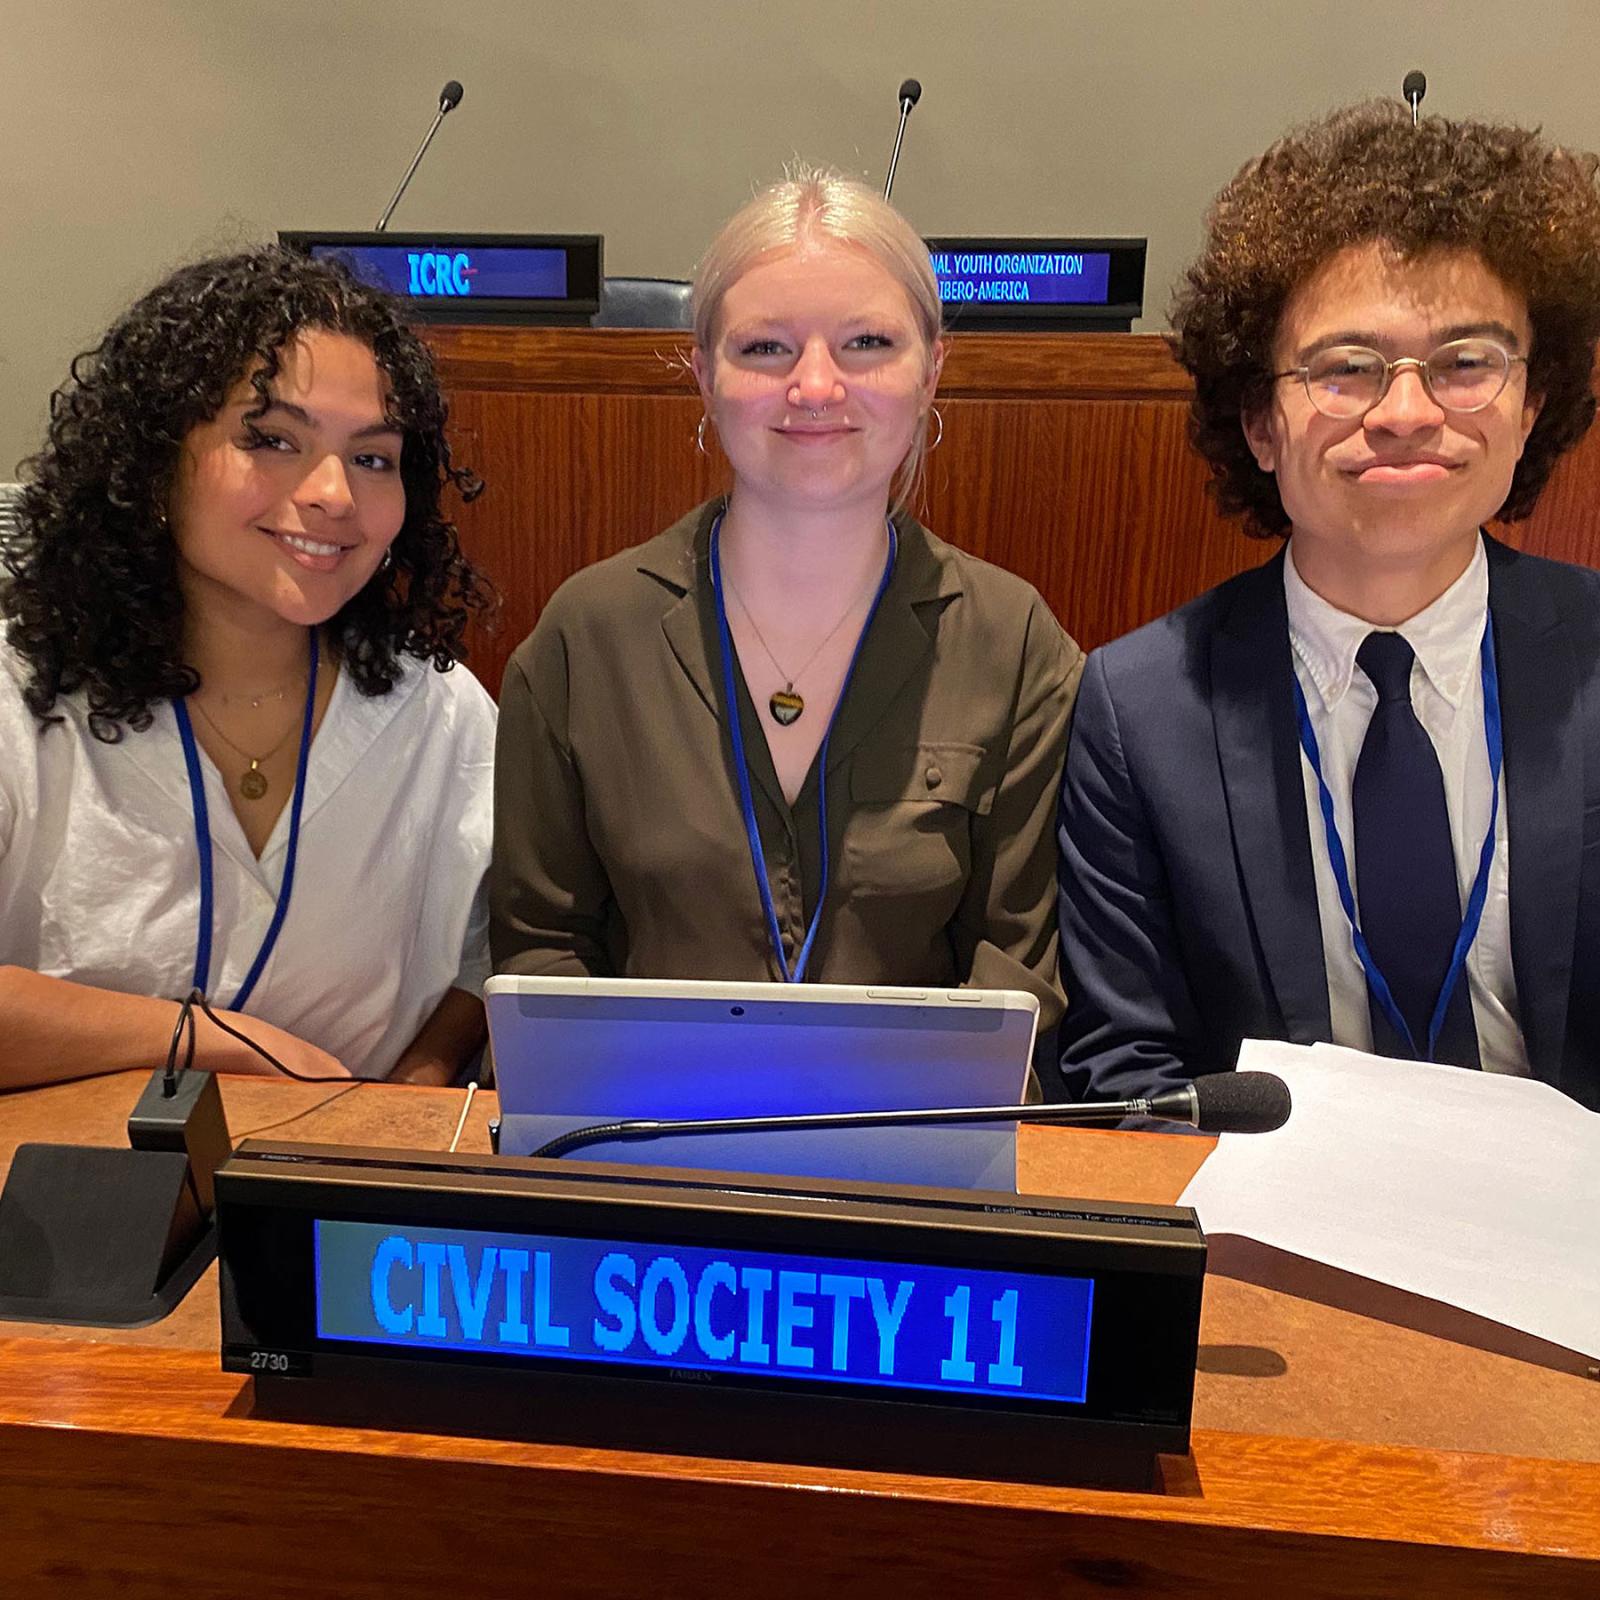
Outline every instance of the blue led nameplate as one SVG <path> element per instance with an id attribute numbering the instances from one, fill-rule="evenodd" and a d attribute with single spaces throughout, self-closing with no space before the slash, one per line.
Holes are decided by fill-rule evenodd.
<path id="1" fill-rule="evenodd" d="M 315 1299 L 318 1337 L 327 1340 L 700 1371 L 1079 1405 L 1085 1400 L 1094 1284 L 1088 1278 L 727 1249 L 320 1220 L 315 1221 Z"/>
<path id="2" fill-rule="evenodd" d="M 971 303 L 1029 305 L 1104 305 L 1109 304 L 1110 252 L 1006 251 L 933 251 L 931 256 L 942 302 L 953 305 Z"/>
<path id="3" fill-rule="evenodd" d="M 337 258 L 349 263 L 360 278 L 395 294 L 416 298 L 486 298 L 508 300 L 561 300 L 568 295 L 567 251 L 559 248 L 515 247 L 457 248 L 445 245 L 312 244 L 310 253 L 316 258 Z"/>

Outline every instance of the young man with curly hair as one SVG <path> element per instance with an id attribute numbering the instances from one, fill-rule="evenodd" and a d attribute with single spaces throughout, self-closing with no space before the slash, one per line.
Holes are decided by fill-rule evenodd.
<path id="1" fill-rule="evenodd" d="M 1176 298 L 1175 348 L 1194 379 L 1193 438 L 1211 466 L 1221 506 L 1287 546 L 1277 557 L 1090 657 L 1078 703 L 1060 814 L 1064 1074 L 1075 1092 L 1098 1099 L 1138 1095 L 1233 1065 L 1244 1037 L 1323 1042 L 1539 1078 L 1600 1109 L 1600 574 L 1522 554 L 1482 530 L 1529 514 L 1557 458 L 1581 438 L 1595 413 L 1590 380 L 1600 328 L 1600 205 L 1593 162 L 1515 128 L 1427 117 L 1415 129 L 1407 109 L 1369 104 L 1292 133 L 1242 170 L 1213 205 L 1205 247 Z"/>
<path id="2" fill-rule="evenodd" d="M 176 1037 L 177 1000 L 195 986 L 235 1013 L 229 1025 L 299 1075 L 448 1079 L 480 1046 L 487 943 L 481 884 L 490 849 L 494 706 L 459 660 L 467 617 L 490 598 L 440 505 L 446 486 L 472 493 L 477 481 L 452 465 L 433 360 L 389 299 L 333 266 L 271 248 L 179 270 L 124 314 L 53 399 L 46 448 L 26 466 L 19 529 L 0 595 L 0 1087 L 159 1063 Z M 235 1071 L 268 1070 L 249 1044 L 196 1013 L 196 1064 Z"/>

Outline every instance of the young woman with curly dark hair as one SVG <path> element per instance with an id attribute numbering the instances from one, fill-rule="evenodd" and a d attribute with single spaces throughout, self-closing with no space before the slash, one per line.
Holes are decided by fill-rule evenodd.
<path id="1" fill-rule="evenodd" d="M 275 248 L 183 267 L 124 314 L 52 399 L 46 447 L 25 465 L 19 536 L 0 579 L 0 1019 L 0 1086 L 159 1063 L 191 985 L 240 1013 L 231 1022 L 297 1073 L 443 1080 L 482 1042 L 478 984 L 488 969 L 480 883 L 489 852 L 494 707 L 459 661 L 467 618 L 491 598 L 440 505 L 444 490 L 475 493 L 477 482 L 452 463 L 433 360 L 387 298 L 334 266 Z M 252 1050 L 199 1016 L 196 1062 L 224 1070 L 270 1070 Z"/>
<path id="2" fill-rule="evenodd" d="M 1194 440 L 1214 471 L 1219 501 L 1258 534 L 1288 536 L 1279 557 L 1091 657 L 1078 705 L 1063 795 L 1061 904 L 1067 1081 L 1081 1092 L 1120 1098 L 1233 1065 L 1244 1037 L 1316 1042 L 1540 1078 L 1600 1108 L 1600 574 L 1523 555 L 1482 531 L 1486 521 L 1527 516 L 1559 456 L 1585 434 L 1596 410 L 1590 382 L 1600 330 L 1600 205 L 1595 162 L 1519 128 L 1413 116 L 1400 105 L 1364 105 L 1292 133 L 1242 169 L 1213 206 L 1205 245 L 1176 300 L 1176 349 L 1195 379 Z"/>

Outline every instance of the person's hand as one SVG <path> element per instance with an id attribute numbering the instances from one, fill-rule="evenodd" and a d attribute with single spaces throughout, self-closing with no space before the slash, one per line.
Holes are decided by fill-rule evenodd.
<path id="1" fill-rule="evenodd" d="M 437 1058 L 408 1052 L 398 1063 L 388 1078 L 388 1082 L 427 1086 L 448 1086 L 454 1083 L 457 1073 L 453 1065 Z"/>
<path id="2" fill-rule="evenodd" d="M 349 1078 L 354 1075 L 332 1055 L 286 1031 L 256 1017 L 228 1012 L 223 1018 L 230 1027 L 261 1047 L 291 1072 L 308 1078 Z M 196 1025 L 196 1065 L 220 1072 L 277 1077 L 288 1077 L 247 1044 L 224 1031 L 197 1007 L 192 1014 Z"/>

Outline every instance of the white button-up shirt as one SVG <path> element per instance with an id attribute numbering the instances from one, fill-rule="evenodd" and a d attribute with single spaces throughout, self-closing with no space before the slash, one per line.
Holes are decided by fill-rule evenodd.
<path id="1" fill-rule="evenodd" d="M 478 992 L 489 971 L 482 881 L 491 846 L 494 705 L 472 674 L 408 661 L 389 695 L 364 697 L 341 672 L 311 749 L 291 903 L 274 951 L 245 1010 L 332 1053 L 359 1077 L 385 1076 L 450 986 Z M 181 998 L 194 978 L 199 911 L 198 849 L 184 757 L 172 707 L 157 706 L 152 726 L 110 745 L 92 737 L 80 696 L 57 701 L 61 724 L 42 726 L 22 704 L 25 663 L 0 643 L 0 962 L 119 992 Z M 231 1003 L 255 958 L 275 911 L 286 858 L 291 808 L 286 804 L 258 861 L 228 801 L 225 780 L 202 750 L 200 756 L 213 843 L 214 922 L 209 995 Z"/>
<path id="2" fill-rule="evenodd" d="M 1475 880 L 1492 809 L 1479 650 L 1488 615 L 1488 563 L 1481 539 L 1469 568 L 1441 597 L 1397 629 L 1415 651 L 1411 688 L 1413 709 L 1434 744 L 1441 766 L 1462 906 Z M 1355 890 L 1356 865 L 1351 793 L 1354 770 L 1378 696 L 1354 658 L 1373 625 L 1333 606 L 1311 590 L 1295 569 L 1292 538 L 1283 569 L 1294 669 L 1303 691 Z M 1482 920 L 1465 968 L 1483 1069 L 1525 1076 L 1531 1073 L 1519 1019 L 1510 945 L 1509 862 L 1504 775 L 1502 771 L 1495 848 Z M 1373 1046 L 1367 987 L 1333 875 L 1315 773 L 1303 752 L 1301 758 L 1334 1042 L 1368 1052 Z"/>

